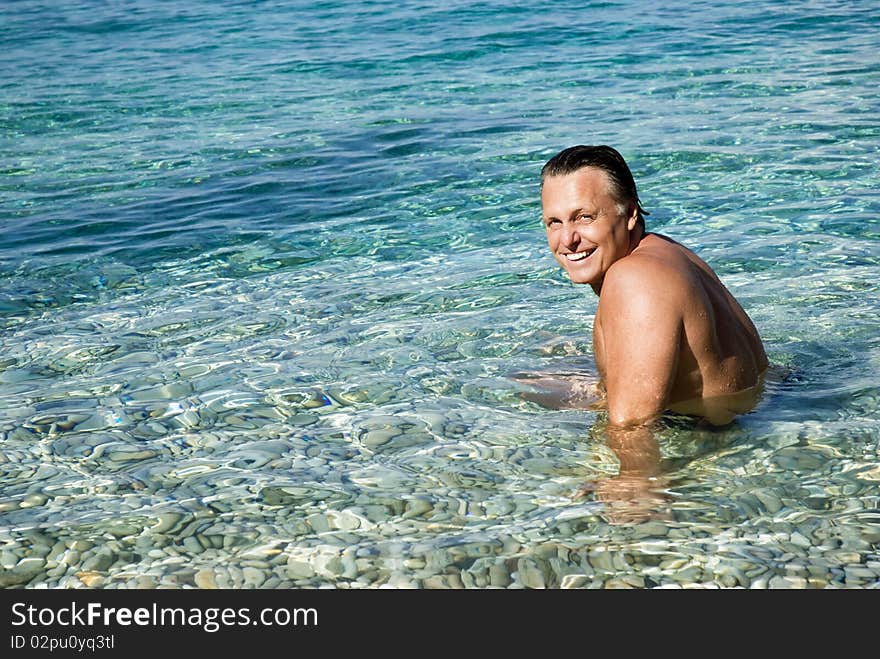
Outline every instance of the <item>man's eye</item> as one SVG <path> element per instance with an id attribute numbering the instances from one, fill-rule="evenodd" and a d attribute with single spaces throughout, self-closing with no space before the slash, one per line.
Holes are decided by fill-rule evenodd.
<path id="1" fill-rule="evenodd" d="M 546 223 L 548 227 L 557 225 L 562 224 L 560 220 L 554 218 L 547 221 Z"/>
<path id="2" fill-rule="evenodd" d="M 587 222 L 592 222 L 594 217 L 588 214 L 582 214 L 577 217 L 578 221 Z"/>

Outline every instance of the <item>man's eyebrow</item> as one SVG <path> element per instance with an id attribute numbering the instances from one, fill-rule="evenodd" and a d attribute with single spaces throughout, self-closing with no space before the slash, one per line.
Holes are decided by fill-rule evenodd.
<path id="1" fill-rule="evenodd" d="M 573 209 L 566 214 L 570 218 L 572 218 L 582 214 L 588 215 L 594 217 L 596 213 L 595 209 L 588 208 L 583 206 L 580 206 Z M 559 218 L 555 216 L 547 215 L 542 215 L 542 220 L 544 221 L 559 220 Z"/>
<path id="2" fill-rule="evenodd" d="M 592 210 L 584 207 L 580 207 L 575 209 L 571 212 L 570 217 L 576 217 L 580 215 L 584 215 L 595 216 L 595 212 Z"/>

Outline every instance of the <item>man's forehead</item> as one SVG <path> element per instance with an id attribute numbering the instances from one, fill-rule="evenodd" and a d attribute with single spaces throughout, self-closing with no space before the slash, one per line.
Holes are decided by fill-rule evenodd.
<path id="1" fill-rule="evenodd" d="M 611 197 L 610 180 L 606 172 L 599 168 L 590 166 L 581 168 L 568 174 L 546 177 L 542 186 L 541 195 L 543 204 L 563 205 L 573 203 L 599 203 L 604 197 Z"/>

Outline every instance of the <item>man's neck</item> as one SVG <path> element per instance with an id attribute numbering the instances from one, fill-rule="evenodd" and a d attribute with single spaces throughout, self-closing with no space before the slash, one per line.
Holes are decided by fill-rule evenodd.
<path id="1" fill-rule="evenodd" d="M 631 254 L 649 234 L 645 230 L 641 224 L 638 224 L 632 232 L 630 239 L 629 251 L 628 251 L 627 255 Z"/>
<path id="2" fill-rule="evenodd" d="M 630 240 L 627 253 L 623 258 L 630 255 L 641 243 L 649 234 L 644 229 L 640 223 L 631 233 Z M 603 280 L 597 283 L 590 285 L 596 295 L 600 296 L 603 281 L 605 280 L 603 276 Z"/>

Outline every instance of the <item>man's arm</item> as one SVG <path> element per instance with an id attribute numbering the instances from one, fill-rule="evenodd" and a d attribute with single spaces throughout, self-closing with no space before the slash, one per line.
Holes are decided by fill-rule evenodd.
<path id="1" fill-rule="evenodd" d="M 604 378 L 611 426 L 626 427 L 650 423 L 666 409 L 677 372 L 683 321 L 681 302 L 681 284 L 676 273 L 649 258 L 637 258 L 627 262 L 620 262 L 607 273 L 600 297 L 601 328 Z"/>
<path id="2" fill-rule="evenodd" d="M 619 474 L 597 484 L 597 497 L 608 504 L 607 514 L 611 523 L 630 523 L 661 515 L 657 508 L 664 500 L 660 449 L 651 424 L 666 409 L 677 372 L 683 321 L 680 299 L 680 280 L 666 268 L 650 259 L 637 258 L 618 263 L 607 273 L 601 292 L 599 306 L 602 362 L 608 412 L 607 443 L 620 461 Z"/>

